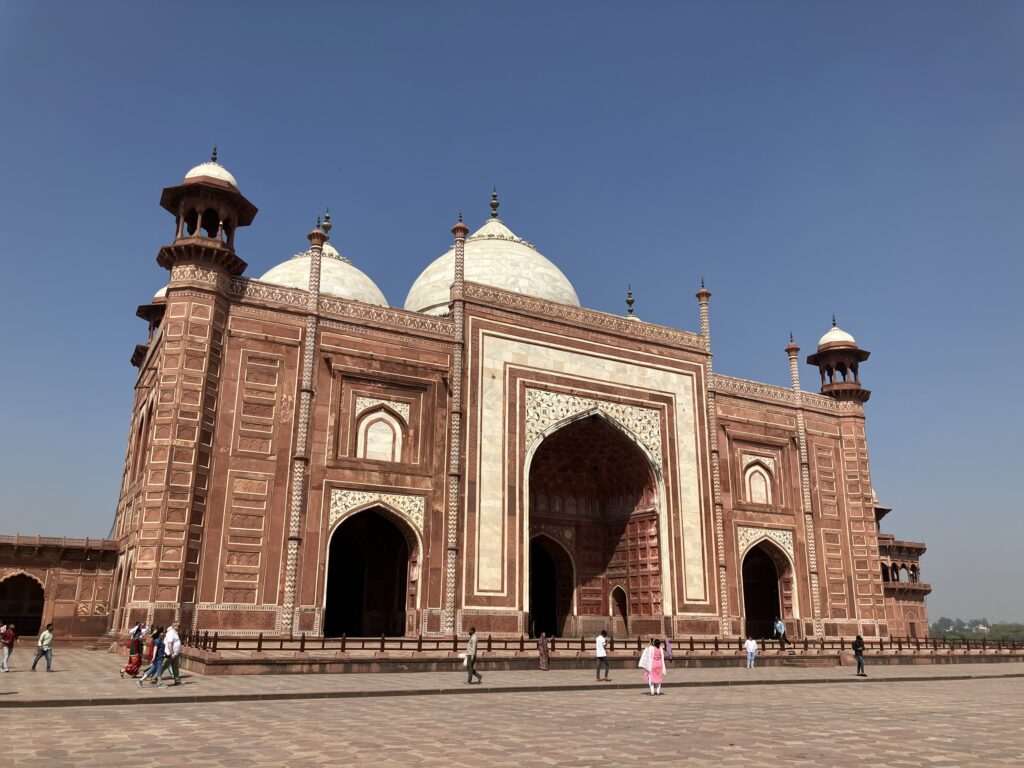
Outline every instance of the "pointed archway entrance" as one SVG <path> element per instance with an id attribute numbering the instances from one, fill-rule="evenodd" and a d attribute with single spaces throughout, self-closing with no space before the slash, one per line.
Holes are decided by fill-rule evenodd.
<path id="1" fill-rule="evenodd" d="M 45 599 L 43 588 L 37 580 L 24 573 L 19 573 L 0 581 L 0 617 L 6 624 L 14 624 L 18 635 L 28 637 L 39 633 L 41 625 Z"/>
<path id="2" fill-rule="evenodd" d="M 326 597 L 323 624 L 323 636 L 397 636 L 406 634 L 406 614 L 412 607 L 417 544 L 414 534 L 382 508 L 370 508 L 347 518 L 336 527 L 330 541 L 327 565 Z"/>
<path id="3" fill-rule="evenodd" d="M 563 545 L 573 563 L 570 612 L 557 633 L 574 636 L 594 634 L 602 629 L 627 634 L 662 632 L 663 628 L 662 557 L 658 511 L 658 486 L 654 466 L 646 453 L 622 426 L 601 412 L 591 412 L 574 418 L 548 434 L 537 446 L 528 465 L 529 481 L 529 613 L 532 624 L 559 599 L 554 581 L 544 573 L 543 557 L 531 543 L 539 537 Z"/>
<path id="4" fill-rule="evenodd" d="M 574 571 L 571 559 L 564 548 L 546 536 L 537 536 L 530 541 L 530 635 L 538 638 L 542 631 L 550 637 L 566 636 L 569 632 L 567 622 L 572 610 L 574 586 Z"/>
<path id="5" fill-rule="evenodd" d="M 744 558 L 742 568 L 743 599 L 746 634 L 759 639 L 772 637 L 774 633 L 774 622 L 777 617 L 782 616 L 782 604 L 780 598 L 780 571 L 766 543 L 762 542 L 749 550 Z"/>

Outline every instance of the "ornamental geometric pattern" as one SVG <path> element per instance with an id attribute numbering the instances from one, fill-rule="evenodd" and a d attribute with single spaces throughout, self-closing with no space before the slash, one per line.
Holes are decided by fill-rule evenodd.
<path id="1" fill-rule="evenodd" d="M 789 555 L 791 559 L 795 559 L 794 552 L 793 532 L 789 530 L 783 530 L 749 527 L 737 527 L 737 532 L 740 556 L 746 553 L 748 549 L 761 540 L 768 539 L 776 543 Z"/>
<path id="2" fill-rule="evenodd" d="M 329 523 L 332 526 L 355 509 L 377 502 L 385 504 L 402 514 L 422 536 L 424 521 L 425 497 L 421 496 L 345 489 L 334 489 L 331 493 Z"/>
<path id="3" fill-rule="evenodd" d="M 756 462 L 765 465 L 773 474 L 775 471 L 775 462 L 774 458 L 757 455 L 747 454 L 742 454 L 741 459 L 744 470 L 751 464 Z"/>
<path id="4" fill-rule="evenodd" d="M 355 404 L 355 415 L 358 415 L 367 410 L 378 405 L 385 405 L 399 414 L 408 424 L 410 415 L 410 407 L 408 403 L 397 402 L 382 399 L 363 397 L 357 397 Z"/>
<path id="5" fill-rule="evenodd" d="M 772 400 L 793 405 L 804 405 L 816 409 L 839 413 L 864 413 L 862 404 L 851 401 L 838 401 L 825 395 L 807 392 L 796 392 L 791 389 L 714 373 L 711 377 L 711 386 L 714 391 L 759 400 Z"/>
<path id="6" fill-rule="evenodd" d="M 531 445 L 540 434 L 550 426 L 573 416 L 595 409 L 610 417 L 628 430 L 650 453 L 659 469 L 662 465 L 662 442 L 659 412 L 654 409 L 632 406 L 534 389 L 526 389 L 526 445 Z"/>

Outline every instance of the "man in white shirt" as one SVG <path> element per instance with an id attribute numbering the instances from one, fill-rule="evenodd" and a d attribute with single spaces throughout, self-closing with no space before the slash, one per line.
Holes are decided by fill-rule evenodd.
<path id="1" fill-rule="evenodd" d="M 753 669 L 755 665 L 755 660 L 758 648 L 757 643 L 749 634 L 748 637 L 744 644 L 744 648 L 746 652 L 747 661 L 746 666 L 747 669 Z"/>
<path id="2" fill-rule="evenodd" d="M 174 680 L 173 685 L 180 685 L 180 659 L 181 641 L 178 632 L 179 623 L 175 622 L 165 631 L 164 643 L 165 651 L 167 658 L 165 669 L 170 669 Z"/>
<path id="3" fill-rule="evenodd" d="M 606 646 L 607 638 L 607 631 L 603 629 L 599 635 L 595 638 L 596 658 L 596 669 L 597 681 L 601 680 L 600 672 L 603 666 L 605 672 L 604 681 L 609 681 L 610 669 Z"/>

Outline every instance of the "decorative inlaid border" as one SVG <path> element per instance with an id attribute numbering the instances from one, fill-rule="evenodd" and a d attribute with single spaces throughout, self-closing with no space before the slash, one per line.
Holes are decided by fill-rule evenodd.
<path id="1" fill-rule="evenodd" d="M 531 446 L 547 428 L 575 415 L 596 410 L 615 420 L 631 433 L 643 444 L 655 461 L 658 468 L 662 467 L 662 438 L 659 410 L 628 405 L 529 388 L 526 391 L 526 445 Z"/>
<path id="2" fill-rule="evenodd" d="M 753 463 L 759 463 L 764 464 L 774 475 L 775 471 L 775 459 L 772 457 L 743 453 L 745 454 L 741 454 L 741 460 L 744 471 Z"/>
<path id="3" fill-rule="evenodd" d="M 421 537 L 423 533 L 425 508 L 425 496 L 345 489 L 332 489 L 330 500 L 329 525 L 333 525 L 349 515 L 355 510 L 377 502 L 383 503 L 400 514 L 410 522 Z"/>
<path id="4" fill-rule="evenodd" d="M 737 526 L 737 535 L 739 547 L 739 557 L 740 561 L 750 548 L 762 540 L 770 540 L 779 545 L 789 556 L 791 560 L 795 562 L 793 532 L 790 530 Z"/>
<path id="5" fill-rule="evenodd" d="M 408 424 L 410 416 L 410 405 L 406 403 L 383 399 L 375 398 L 361 397 L 357 396 L 355 403 L 355 415 L 357 416 L 365 411 L 378 405 L 385 405 L 399 414 Z"/>

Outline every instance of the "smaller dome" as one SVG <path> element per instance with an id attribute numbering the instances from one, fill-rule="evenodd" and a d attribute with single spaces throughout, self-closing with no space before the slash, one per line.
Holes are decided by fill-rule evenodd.
<path id="1" fill-rule="evenodd" d="M 821 337 L 818 343 L 819 350 L 826 346 L 856 346 L 856 342 L 853 336 L 837 326 L 833 326 L 826 334 Z"/>
<path id="2" fill-rule="evenodd" d="M 342 298 L 380 306 L 387 307 L 388 303 L 384 295 L 370 278 L 354 266 L 327 241 L 323 246 L 321 263 L 320 286 L 321 293 Z M 259 281 L 308 291 L 311 265 L 311 252 L 307 250 L 272 268 L 260 277 Z"/>
<path id="3" fill-rule="evenodd" d="M 228 183 L 237 190 L 239 189 L 236 179 L 225 167 L 214 161 L 207 161 L 191 169 L 185 176 L 184 180 L 186 183 L 194 179 L 201 177 L 211 178 Z"/>
<path id="4" fill-rule="evenodd" d="M 158 300 L 165 299 L 167 295 L 168 286 L 165 285 L 156 292 L 153 297 L 154 300 Z"/>

